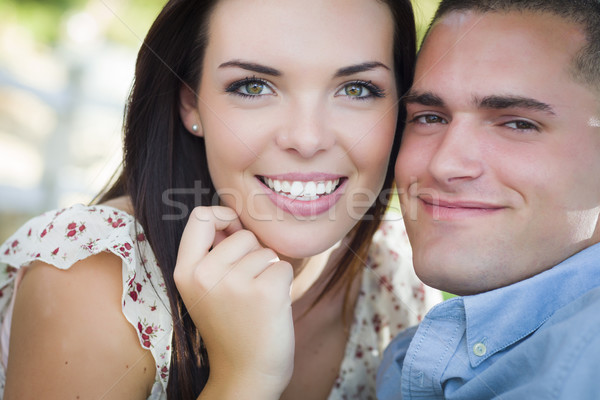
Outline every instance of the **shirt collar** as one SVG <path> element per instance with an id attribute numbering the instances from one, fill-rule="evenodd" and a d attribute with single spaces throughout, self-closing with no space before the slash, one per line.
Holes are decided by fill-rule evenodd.
<path id="1" fill-rule="evenodd" d="M 552 268 L 530 278 L 505 287 L 475 295 L 463 297 L 466 317 L 466 337 L 470 363 L 474 368 L 497 352 L 502 350 L 535 331 L 556 311 L 591 289 L 600 285 L 600 244 L 596 244 L 576 254 Z"/>

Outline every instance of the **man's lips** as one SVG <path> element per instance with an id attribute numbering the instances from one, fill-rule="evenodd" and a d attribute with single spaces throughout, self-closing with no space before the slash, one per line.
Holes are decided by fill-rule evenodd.
<path id="1" fill-rule="evenodd" d="M 504 206 L 500 206 L 495 204 L 475 201 L 459 200 L 449 200 L 435 199 L 429 196 L 417 196 L 417 198 L 427 205 L 435 207 L 441 207 L 453 209 L 486 209 L 493 210 L 505 208 Z"/>
<path id="2" fill-rule="evenodd" d="M 455 200 L 437 199 L 430 196 L 416 196 L 422 207 L 422 208 L 436 220 L 455 220 L 473 217 L 484 216 L 490 215 L 506 208 L 497 204 L 485 202 L 469 200 Z"/>

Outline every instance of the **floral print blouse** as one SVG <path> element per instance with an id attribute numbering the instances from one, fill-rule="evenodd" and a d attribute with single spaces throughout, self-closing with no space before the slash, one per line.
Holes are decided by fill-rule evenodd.
<path id="1" fill-rule="evenodd" d="M 10 326 L 16 289 L 29 264 L 33 261 L 38 260 L 61 269 L 67 269 L 77 262 L 95 254 L 108 251 L 121 258 L 123 271 L 122 312 L 138 335 L 140 346 L 151 352 L 156 364 L 155 380 L 149 400 L 165 400 L 169 374 L 169 364 L 171 357 L 172 321 L 163 277 L 141 227 L 131 215 L 111 207 L 99 205 L 93 206 L 76 205 L 68 208 L 48 212 L 29 221 L 0 247 L 0 398 L 2 398 L 8 354 Z M 384 348 L 399 331 L 419 322 L 428 309 L 442 299 L 439 293 L 423 285 L 413 273 L 410 250 L 401 219 L 384 223 L 376 235 L 363 274 L 360 294 L 355 307 L 355 315 L 340 372 L 328 399 L 375 399 L 375 376 Z"/>

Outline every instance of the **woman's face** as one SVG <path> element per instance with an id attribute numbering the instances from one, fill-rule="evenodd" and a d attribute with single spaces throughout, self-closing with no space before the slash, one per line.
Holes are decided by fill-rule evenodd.
<path id="1" fill-rule="evenodd" d="M 198 123 L 197 134 L 205 138 L 210 174 L 223 204 L 236 210 L 244 226 L 255 233 L 261 242 L 286 257 L 301 258 L 321 253 L 343 238 L 365 213 L 381 190 L 395 132 L 398 106 L 393 60 L 393 20 L 388 6 L 376 0 L 223 0 L 218 3 L 210 19 L 209 33 L 197 98 L 183 90 L 182 118 L 187 129 Z"/>

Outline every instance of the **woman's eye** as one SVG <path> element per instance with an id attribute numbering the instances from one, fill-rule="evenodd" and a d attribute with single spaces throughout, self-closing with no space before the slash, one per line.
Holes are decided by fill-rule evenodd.
<path id="1" fill-rule="evenodd" d="M 352 97 L 362 97 L 364 91 L 364 95 L 368 95 L 370 93 L 367 89 L 360 85 L 355 84 L 352 84 L 344 86 L 344 91 L 345 95 Z"/>
<path id="2" fill-rule="evenodd" d="M 427 125 L 428 124 L 446 124 L 447 122 L 441 117 L 437 115 L 429 114 L 427 115 L 422 115 L 415 118 L 414 121 L 418 123 Z"/>
<path id="3" fill-rule="evenodd" d="M 528 130 L 538 130 L 537 126 L 527 121 L 521 120 L 516 120 L 514 121 L 510 121 L 504 125 L 508 127 L 515 130 L 525 131 Z"/>
<path id="4" fill-rule="evenodd" d="M 263 83 L 259 81 L 254 81 L 246 84 L 240 88 L 244 94 L 257 95 L 272 93 L 267 86 Z"/>
<path id="5" fill-rule="evenodd" d="M 384 97 L 384 92 L 376 86 L 370 82 L 356 81 L 349 83 L 345 84 L 342 88 L 339 89 L 335 96 L 345 96 L 354 99 L 365 99 L 373 97 Z"/>
<path id="6" fill-rule="evenodd" d="M 271 88 L 265 81 L 258 79 L 252 79 L 248 78 L 243 80 L 235 82 L 226 88 L 226 92 L 248 97 L 255 97 L 265 95 L 270 95 L 275 93 Z"/>

